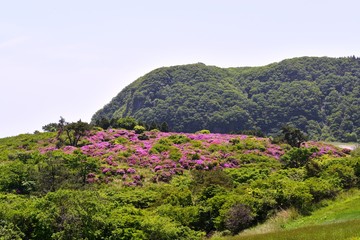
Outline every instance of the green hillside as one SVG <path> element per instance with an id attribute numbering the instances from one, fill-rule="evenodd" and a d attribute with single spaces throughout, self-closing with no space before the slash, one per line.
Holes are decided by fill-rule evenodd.
<path id="1" fill-rule="evenodd" d="M 324 206 L 314 211 L 311 215 L 305 216 L 301 216 L 293 209 L 280 211 L 277 215 L 273 217 L 264 223 L 247 230 L 236 236 L 230 237 L 219 237 L 214 236 L 212 240 L 240 240 L 263 239 L 325 239 L 329 240 L 346 239 L 360 239 L 360 193 L 358 189 L 341 194 L 335 200 L 325 200 L 320 204 Z"/>
<path id="2" fill-rule="evenodd" d="M 292 209 L 301 214 L 308 214 L 314 211 L 321 201 L 334 198 L 339 194 L 359 187 L 360 182 L 359 151 L 350 152 L 321 142 L 305 142 L 300 149 L 286 144 L 274 144 L 270 139 L 251 136 L 211 133 L 184 133 L 114 129 L 103 130 L 98 128 L 75 131 L 84 128 L 84 123 L 80 121 L 75 123 L 65 123 L 60 132 L 25 134 L 14 137 L 0 139 L 0 239 L 89 239 L 200 240 L 213 235 L 235 235 L 245 229 L 263 223 L 279 211 Z M 340 209 L 344 212 L 335 216 L 352 218 L 353 211 L 334 205 L 334 209 Z M 74 136 L 79 136 L 78 141 L 73 142 Z"/>
<path id="3" fill-rule="evenodd" d="M 155 122 L 159 123 L 167 122 L 172 131 L 183 132 L 194 132 L 201 129 L 208 129 L 213 132 L 226 133 L 252 129 L 260 129 L 267 134 L 275 133 L 284 125 L 289 123 L 306 132 L 313 140 L 342 141 L 360 141 L 360 59 L 353 57 L 348 58 L 308 57 L 291 59 L 261 67 L 223 68 L 212 66 L 207 66 L 201 63 L 188 65 L 159 68 L 141 77 L 125 88 L 109 103 L 92 117 L 92 123 L 98 122 L 103 118 L 109 119 L 130 116 L 147 123 Z"/>

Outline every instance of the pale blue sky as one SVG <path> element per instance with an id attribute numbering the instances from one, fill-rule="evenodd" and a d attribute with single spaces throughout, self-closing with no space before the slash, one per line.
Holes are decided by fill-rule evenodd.
<path id="1" fill-rule="evenodd" d="M 360 56 L 360 17 L 358 13 L 360 6 L 357 0 L 326 1 L 306 0 L 302 1 L 262 0 L 235 1 L 225 0 L 188 0 L 174 1 L 166 0 L 136 1 L 106 0 L 102 1 L 86 0 L 64 0 L 60 1 L 38 0 L 0 0 L 0 137 L 15 135 L 41 129 L 44 124 L 58 121 L 61 115 L 68 121 L 84 120 L 88 122 L 95 112 L 108 102 L 123 88 L 139 77 L 158 67 L 201 62 L 222 67 L 251 66 L 263 65 L 289 58 L 303 56 L 323 56 L 338 57 L 354 55 Z"/>

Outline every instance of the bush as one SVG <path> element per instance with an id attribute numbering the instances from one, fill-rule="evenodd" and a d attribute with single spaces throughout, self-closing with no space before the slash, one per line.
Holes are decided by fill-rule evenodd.
<path id="1" fill-rule="evenodd" d="M 138 138 L 140 140 L 149 140 L 149 136 L 148 136 L 144 133 L 143 133 L 139 135 Z"/>
<path id="2" fill-rule="evenodd" d="M 304 148 L 294 148 L 292 149 L 281 157 L 281 159 L 284 163 L 286 167 L 297 168 L 301 167 L 306 165 L 310 159 L 310 156 L 318 150 L 317 148 L 310 148 L 312 149 Z"/>
<path id="3" fill-rule="evenodd" d="M 169 156 L 171 160 L 178 161 L 180 160 L 182 156 L 181 152 L 178 148 L 174 147 L 171 147 L 170 150 Z"/>
<path id="4" fill-rule="evenodd" d="M 136 134 L 141 134 L 142 133 L 146 130 L 145 127 L 138 125 L 137 124 L 134 128 Z"/>
<path id="5" fill-rule="evenodd" d="M 171 135 L 173 136 L 169 136 L 169 139 L 175 144 L 182 144 L 186 143 L 190 141 L 190 139 L 184 135 Z"/>
<path id="6" fill-rule="evenodd" d="M 330 198 L 335 197 L 339 189 L 332 185 L 329 180 L 327 180 L 320 178 L 310 178 L 305 181 L 305 182 L 307 186 L 308 186 L 313 197 L 316 202 L 326 198 Z"/>
<path id="7" fill-rule="evenodd" d="M 116 127 L 121 128 L 123 128 L 127 130 L 131 130 L 135 128 L 134 127 L 137 125 L 137 122 L 134 118 L 130 117 L 126 117 L 124 118 L 120 118 L 116 123 Z"/>
<path id="8" fill-rule="evenodd" d="M 200 134 L 210 134 L 210 130 L 203 129 L 203 130 L 198 131 L 195 133 Z"/>
<path id="9" fill-rule="evenodd" d="M 243 140 L 237 139 L 231 139 L 230 142 L 234 150 L 253 150 L 257 149 L 261 151 L 265 151 L 267 143 L 266 140 L 261 140 L 254 138 L 247 138 Z"/>
<path id="10" fill-rule="evenodd" d="M 230 208 L 225 218 L 225 227 L 229 230 L 230 230 L 232 234 L 236 234 L 240 232 L 240 231 L 249 227 L 254 219 L 250 207 L 240 203 L 237 203 Z"/>
<path id="11" fill-rule="evenodd" d="M 23 234 L 19 228 L 12 223 L 9 223 L 3 220 L 0 220 L 0 235 L 2 240 L 19 240 L 23 239 L 24 236 L 25 238 L 25 234 Z"/>

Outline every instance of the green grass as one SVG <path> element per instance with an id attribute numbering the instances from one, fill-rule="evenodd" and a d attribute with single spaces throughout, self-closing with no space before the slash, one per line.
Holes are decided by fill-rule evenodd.
<path id="1" fill-rule="evenodd" d="M 327 201 L 328 206 L 319 209 L 315 211 L 309 216 L 304 217 L 291 221 L 284 225 L 285 228 L 296 228 L 304 226 L 309 226 L 315 224 L 325 224 L 351 220 L 360 219 L 360 190 L 354 190 L 350 192 L 345 193 L 340 196 L 334 201 Z"/>
<path id="2" fill-rule="evenodd" d="M 334 200 L 328 200 L 321 203 L 326 206 L 318 209 L 309 216 L 299 217 L 295 209 L 290 209 L 279 212 L 277 215 L 271 218 L 265 223 L 243 232 L 236 236 L 230 237 L 215 237 L 211 240 L 236 240 L 269 239 L 286 239 L 301 240 L 309 239 L 313 240 L 322 239 L 331 240 L 346 239 L 353 240 L 360 239 L 360 190 L 355 189 L 340 195 Z"/>
<path id="3" fill-rule="evenodd" d="M 285 230 L 269 233 L 252 235 L 248 236 L 239 236 L 218 238 L 224 240 L 287 240 L 304 240 L 308 239 L 315 240 L 352 240 L 359 239 L 360 235 L 360 220 L 351 220 L 351 221 L 336 223 L 303 227 L 295 229 Z"/>

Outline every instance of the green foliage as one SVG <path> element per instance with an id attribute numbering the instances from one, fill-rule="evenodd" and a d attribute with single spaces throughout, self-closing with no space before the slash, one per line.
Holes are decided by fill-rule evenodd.
<path id="1" fill-rule="evenodd" d="M 282 134 L 280 138 L 290 145 L 290 146 L 299 148 L 303 142 L 305 142 L 307 139 L 303 133 L 299 129 L 289 126 L 283 126 L 281 130 L 281 134 Z"/>
<path id="2" fill-rule="evenodd" d="M 0 220 L 0 235 L 2 240 L 21 240 L 26 235 L 24 234 L 23 234 L 19 228 L 12 223 L 11 222 L 9 223 L 3 220 Z"/>
<path id="3" fill-rule="evenodd" d="M 58 125 L 58 135 L 57 137 L 59 141 L 59 143 L 65 144 L 69 143 L 68 144 L 72 146 L 77 147 L 80 139 L 88 134 L 88 133 L 92 128 L 93 127 L 89 124 L 80 120 L 76 122 L 69 123 L 65 122 L 65 119 L 61 117 L 61 118 Z M 64 133 L 66 141 L 65 139 L 64 141 L 61 137 Z"/>
<path id="4" fill-rule="evenodd" d="M 108 119 L 104 118 L 100 118 L 102 119 L 98 119 L 95 123 L 95 125 L 103 129 L 107 129 L 111 126 L 111 122 Z"/>
<path id="5" fill-rule="evenodd" d="M 167 123 L 168 122 L 164 122 L 160 125 L 159 129 L 160 128 L 159 130 L 162 132 L 169 132 L 169 127 Z"/>
<path id="6" fill-rule="evenodd" d="M 194 191 L 198 191 L 199 189 L 208 187 L 212 185 L 218 185 L 226 188 L 230 188 L 232 187 L 232 183 L 231 179 L 225 172 L 221 170 L 208 171 L 196 170 L 192 170 L 191 173 L 193 180 L 193 185 L 192 187 Z"/>
<path id="7" fill-rule="evenodd" d="M 137 124 L 137 122 L 135 118 L 131 117 L 126 117 L 118 119 L 116 123 L 116 127 L 121 128 L 123 128 L 129 130 L 135 129 L 134 128 Z"/>
<path id="8" fill-rule="evenodd" d="M 266 149 L 267 143 L 265 139 L 263 140 L 259 140 L 255 138 L 247 138 L 243 140 L 237 139 L 231 139 L 230 142 L 233 146 L 233 149 L 240 150 L 252 150 L 257 149 L 261 151 L 265 151 Z"/>
<path id="9" fill-rule="evenodd" d="M 171 147 L 170 150 L 169 156 L 171 160 L 178 161 L 179 161 L 182 156 L 181 152 L 178 148 L 174 147 Z"/>
<path id="10" fill-rule="evenodd" d="M 244 167 L 233 169 L 227 169 L 225 170 L 235 183 L 245 183 L 249 181 L 253 181 L 259 179 L 265 179 L 270 174 L 271 170 L 271 169 L 264 168 L 260 168 L 257 166 L 244 166 Z"/>
<path id="11" fill-rule="evenodd" d="M 339 190 L 339 188 L 333 185 L 329 180 L 320 178 L 310 178 L 306 180 L 306 185 L 308 186 L 313 197 L 316 202 L 327 198 L 331 198 L 335 197 Z"/>
<path id="12" fill-rule="evenodd" d="M 140 134 L 144 132 L 146 130 L 145 127 L 137 125 L 134 127 L 134 129 L 136 134 Z"/>
<path id="13" fill-rule="evenodd" d="M 310 159 L 310 156 L 314 153 L 318 151 L 318 149 L 316 148 L 293 148 L 284 155 L 281 158 L 281 159 L 285 164 L 287 167 L 298 168 L 306 165 Z"/>
<path id="14" fill-rule="evenodd" d="M 80 182 L 83 186 L 86 184 L 88 174 L 94 172 L 96 172 L 99 167 L 99 162 L 95 159 L 87 156 L 83 154 L 79 151 L 78 150 L 74 152 L 74 153 L 69 159 L 67 163 L 67 164 L 72 171 L 73 174 L 76 182 Z"/>
<path id="15" fill-rule="evenodd" d="M 29 166 L 18 160 L 16 161 L 0 164 L 0 170 L 1 174 L 0 177 L 0 191 L 10 192 L 27 193 L 31 191 L 34 187 L 34 180 L 30 173 L 31 173 Z"/>
<path id="16" fill-rule="evenodd" d="M 275 135 L 282 126 L 290 124 L 307 133 L 311 139 L 322 140 L 359 141 L 360 131 L 360 118 L 358 114 L 360 112 L 359 95 L 360 62 L 358 58 L 301 57 L 287 60 L 261 67 L 231 68 L 226 69 L 202 64 L 194 64 L 161 68 L 153 71 L 140 78 L 121 91 L 115 98 L 102 109 L 95 113 L 92 119 L 93 124 L 103 118 L 110 119 L 131 116 L 148 124 L 152 122 L 160 123 L 166 122 L 172 131 L 185 132 L 193 132 L 203 129 L 221 133 L 240 132 L 250 129 L 260 130 L 267 135 Z"/>
<path id="17" fill-rule="evenodd" d="M 359 145 L 355 147 L 356 148 L 351 151 L 351 156 L 356 157 L 360 157 L 360 145 Z"/>
<path id="18" fill-rule="evenodd" d="M 118 144 L 122 144 L 122 145 L 130 143 L 129 142 L 129 140 L 123 137 L 119 137 L 115 139 L 114 138 L 113 143 Z"/>
<path id="19" fill-rule="evenodd" d="M 166 141 L 162 141 L 161 139 L 158 143 L 154 144 L 150 150 L 150 153 L 161 153 L 167 151 L 171 148 L 171 144 L 170 144 Z"/>
<path id="20" fill-rule="evenodd" d="M 175 144 L 182 144 L 186 143 L 190 141 L 191 140 L 184 135 L 171 135 L 171 136 L 167 138 L 170 140 Z"/>
<path id="21" fill-rule="evenodd" d="M 141 224 L 142 228 L 146 235 L 146 239 L 155 240 L 171 240 L 175 239 L 184 240 L 191 240 L 200 239 L 205 236 L 203 233 L 194 231 L 187 227 L 185 227 L 176 222 L 173 221 L 168 217 L 150 215 L 143 218 Z"/>
<path id="22" fill-rule="evenodd" d="M 202 134 L 210 134 L 210 130 L 203 129 L 203 130 L 198 131 L 195 133 Z"/>
<path id="23" fill-rule="evenodd" d="M 358 240 L 360 236 L 359 234 L 360 230 L 360 220 L 354 220 L 352 221 L 340 222 L 336 222 L 322 225 L 316 224 L 310 226 L 302 227 L 296 229 L 282 230 L 261 234 L 257 234 L 246 236 L 238 236 L 222 238 L 219 238 L 219 240 L 289 240 L 287 239 L 298 240 L 310 239 L 313 240 L 325 240 L 323 239 L 332 240 L 344 239 L 349 240 Z"/>
<path id="24" fill-rule="evenodd" d="M 56 137 L 55 133 L 45 133 L 21 135 L 12 138 L 0 139 L 0 236 L 6 239 L 200 239 L 217 231 L 226 234 L 234 234 L 265 221 L 280 209 L 293 209 L 297 212 L 308 214 L 325 201 L 335 198 L 339 193 L 360 185 L 360 170 L 359 157 L 347 155 L 340 157 L 330 154 L 320 155 L 316 148 L 292 148 L 288 145 L 274 146 L 267 139 L 251 137 L 243 138 L 236 138 L 226 135 L 226 140 L 220 143 L 208 141 L 208 136 L 146 132 L 150 136 L 158 139 L 149 150 L 147 143 L 138 141 L 131 130 L 127 135 L 121 130 L 96 133 L 94 129 L 88 139 L 98 137 L 102 139 L 95 154 L 87 155 L 85 150 L 96 145 L 55 149 Z M 149 166 L 147 157 L 134 158 L 142 150 L 149 151 L 155 155 L 153 164 Z M 285 151 L 285 155 L 280 160 L 268 154 L 268 150 Z M 181 168 L 182 161 L 186 158 L 190 168 Z M 112 154 L 109 150 L 113 147 L 121 147 Z M 140 162 L 131 166 L 133 158 Z M 192 136 L 200 140 L 191 140 Z M 200 167 L 193 167 L 196 163 Z"/>
<path id="25" fill-rule="evenodd" d="M 50 123 L 48 124 L 43 126 L 42 129 L 47 132 L 55 132 L 59 130 L 59 125 L 56 123 Z"/>
<path id="26" fill-rule="evenodd" d="M 139 140 L 148 140 L 150 137 L 144 133 L 141 133 L 138 137 Z"/>
<path id="27" fill-rule="evenodd" d="M 227 229 L 231 231 L 232 234 L 236 234 L 240 232 L 240 231 L 249 227 L 254 218 L 252 215 L 251 209 L 247 206 L 239 203 L 234 205 L 229 209 L 229 210 L 226 216 L 225 224 Z"/>

